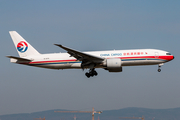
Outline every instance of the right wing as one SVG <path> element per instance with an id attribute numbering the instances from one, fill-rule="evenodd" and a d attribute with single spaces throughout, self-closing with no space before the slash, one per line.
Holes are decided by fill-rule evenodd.
<path id="1" fill-rule="evenodd" d="M 60 47 L 67 51 L 69 54 L 79 60 L 84 59 L 86 59 L 90 61 L 103 61 L 104 59 L 104 58 L 92 55 L 78 51 L 67 47 L 63 46 L 59 44 L 55 44 L 55 45 Z"/>
<path id="2" fill-rule="evenodd" d="M 92 63 L 96 63 L 94 64 L 99 63 L 100 63 L 105 60 L 104 59 L 104 58 L 97 56 L 96 56 L 89 54 L 78 51 L 67 47 L 63 46 L 59 44 L 53 44 L 57 46 L 58 46 L 67 51 L 67 54 L 68 52 L 71 56 L 76 58 L 77 60 L 82 61 L 82 67 L 88 65 Z"/>

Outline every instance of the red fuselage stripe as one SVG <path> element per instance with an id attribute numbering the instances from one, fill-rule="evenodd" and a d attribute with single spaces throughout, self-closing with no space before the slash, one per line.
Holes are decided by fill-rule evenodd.
<path id="1" fill-rule="evenodd" d="M 158 57 L 152 56 L 143 56 L 129 57 L 118 57 L 121 59 L 140 59 L 140 58 L 144 59 L 148 58 L 157 59 L 161 59 L 169 61 L 173 59 L 174 57 L 172 55 L 169 55 L 165 56 L 156 56 Z M 76 59 L 73 59 L 69 60 L 59 60 L 47 61 L 43 61 L 29 62 L 29 64 L 33 64 L 46 63 L 62 62 L 73 62 L 78 61 Z"/>

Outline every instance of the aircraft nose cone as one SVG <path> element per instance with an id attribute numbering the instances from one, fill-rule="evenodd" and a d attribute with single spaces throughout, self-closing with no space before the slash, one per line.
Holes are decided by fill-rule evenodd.
<path id="1" fill-rule="evenodd" d="M 173 55 L 169 55 L 168 57 L 167 55 L 167 60 L 170 61 L 174 59 L 175 57 Z"/>
<path id="2" fill-rule="evenodd" d="M 175 58 L 174 55 L 172 55 L 170 60 L 173 60 Z"/>

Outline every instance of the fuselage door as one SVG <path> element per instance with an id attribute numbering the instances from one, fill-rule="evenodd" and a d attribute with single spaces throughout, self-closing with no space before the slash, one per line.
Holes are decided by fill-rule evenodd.
<path id="1" fill-rule="evenodd" d="M 159 53 L 157 52 L 155 52 L 155 58 L 158 58 L 159 57 Z"/>

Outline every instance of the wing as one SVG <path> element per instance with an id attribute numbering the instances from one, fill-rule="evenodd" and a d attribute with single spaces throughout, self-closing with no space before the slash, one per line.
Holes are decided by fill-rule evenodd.
<path id="1" fill-rule="evenodd" d="M 92 55 L 78 51 L 67 47 L 63 46 L 59 44 L 53 44 L 57 46 L 58 46 L 67 51 L 67 53 L 68 53 L 73 57 L 74 57 L 78 60 L 79 60 L 83 62 L 85 62 L 89 64 L 90 63 L 99 63 L 103 61 L 104 59 L 104 58 Z"/>

